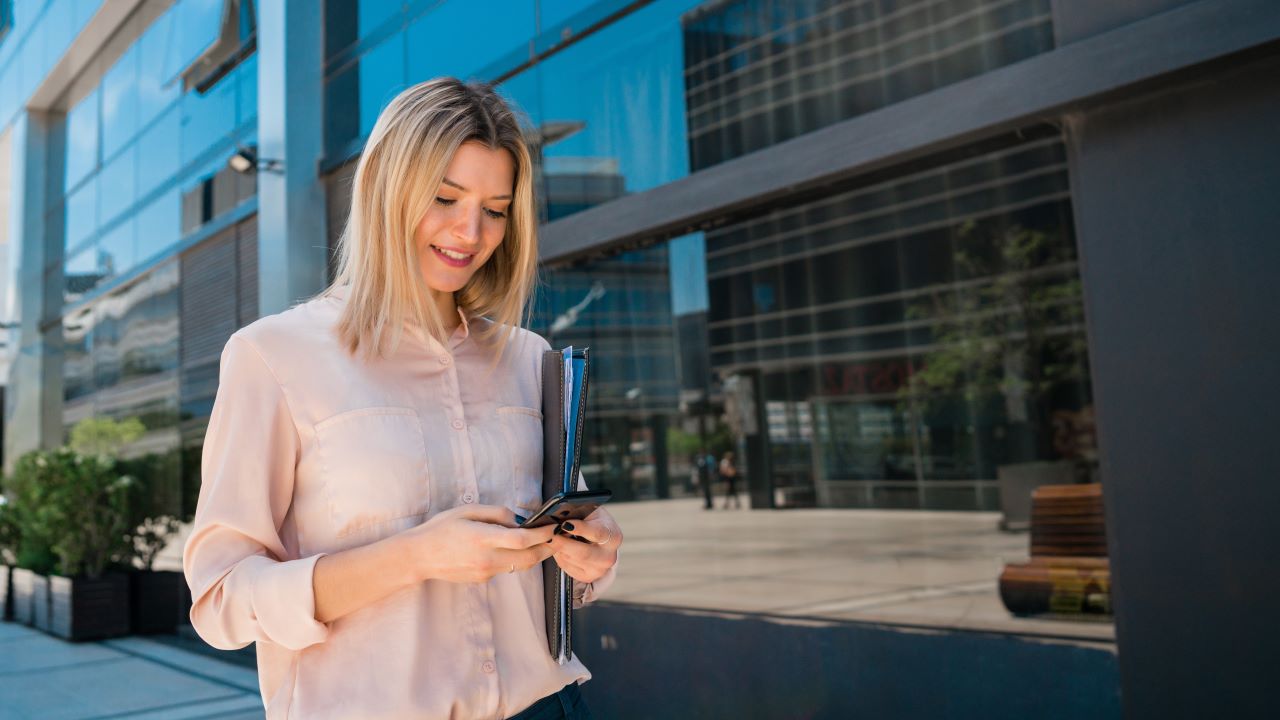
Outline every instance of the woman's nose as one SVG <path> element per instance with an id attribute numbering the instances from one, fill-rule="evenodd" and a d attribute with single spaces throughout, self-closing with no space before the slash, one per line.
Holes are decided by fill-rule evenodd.
<path id="1" fill-rule="evenodd" d="M 469 243 L 477 243 L 480 238 L 481 211 L 477 208 L 475 211 L 460 210 L 460 216 L 454 226 L 454 234 L 460 240 Z"/>

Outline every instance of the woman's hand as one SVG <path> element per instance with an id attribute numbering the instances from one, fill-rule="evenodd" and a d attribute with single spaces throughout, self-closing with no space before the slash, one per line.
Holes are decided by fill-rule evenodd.
<path id="1" fill-rule="evenodd" d="M 554 557 L 558 565 L 573 579 L 583 583 L 593 582 L 601 577 L 617 562 L 618 550 L 623 540 L 622 532 L 612 517 L 602 508 L 595 511 L 584 520 L 575 520 L 562 523 L 563 532 L 583 538 L 586 542 L 576 540 L 564 534 L 555 534 L 549 547 L 554 549 Z"/>
<path id="2" fill-rule="evenodd" d="M 499 574 L 531 568 L 552 555 L 554 544 L 548 544 L 554 533 L 554 526 L 528 529 L 518 528 L 513 513 L 504 507 L 479 505 L 465 505 L 441 512 L 422 524 L 398 534 L 408 546 L 408 554 L 415 568 L 415 575 L 419 580 L 436 579 L 459 583 L 482 583 Z"/>

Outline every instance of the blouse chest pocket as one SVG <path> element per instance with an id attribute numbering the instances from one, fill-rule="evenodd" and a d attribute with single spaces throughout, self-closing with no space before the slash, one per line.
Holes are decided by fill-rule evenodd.
<path id="1" fill-rule="evenodd" d="M 543 442 L 542 413 L 536 409 L 519 406 L 505 406 L 495 408 L 512 465 L 513 485 L 511 491 L 515 505 L 521 509 L 532 511 L 542 506 Z"/>
<path id="2" fill-rule="evenodd" d="M 393 407 L 372 407 L 345 412 L 322 421 L 315 426 L 318 454 L 322 468 L 322 481 L 335 534 L 341 537 L 377 524 L 400 518 L 429 513 L 431 500 L 427 453 L 420 421 L 414 409 Z"/>

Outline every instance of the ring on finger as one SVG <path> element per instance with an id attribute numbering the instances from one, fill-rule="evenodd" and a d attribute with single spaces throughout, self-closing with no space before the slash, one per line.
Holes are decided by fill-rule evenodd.
<path id="1" fill-rule="evenodd" d="M 603 545 L 608 543 L 613 537 L 613 533 L 611 529 L 607 528 L 608 533 L 607 537 L 603 541 L 592 543 L 598 545 Z"/>
<path id="2" fill-rule="evenodd" d="M 514 573 L 515 569 L 515 565 L 513 564 L 512 563 L 510 567 L 509 574 Z"/>

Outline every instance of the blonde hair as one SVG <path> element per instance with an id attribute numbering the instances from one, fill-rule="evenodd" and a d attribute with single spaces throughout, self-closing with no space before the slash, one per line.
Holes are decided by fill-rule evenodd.
<path id="1" fill-rule="evenodd" d="M 384 356 L 396 349 L 405 323 L 414 324 L 447 346 L 444 324 L 421 276 L 414 236 L 416 227 L 436 195 L 451 159 L 462 144 L 472 140 L 510 153 L 515 168 L 514 183 L 504 238 L 484 265 L 455 294 L 455 301 L 468 316 L 487 316 L 493 323 L 471 323 L 471 337 L 486 344 L 499 336 L 498 357 L 515 329 L 528 319 L 526 304 L 536 281 L 537 241 L 531 158 L 515 113 L 490 85 L 443 77 L 413 85 L 397 95 L 381 113 L 369 136 L 353 177 L 351 210 L 338 244 L 339 264 L 335 280 L 319 297 L 330 296 L 339 286 L 349 286 L 336 330 L 343 346 L 353 354 L 362 349 L 367 357 Z"/>

